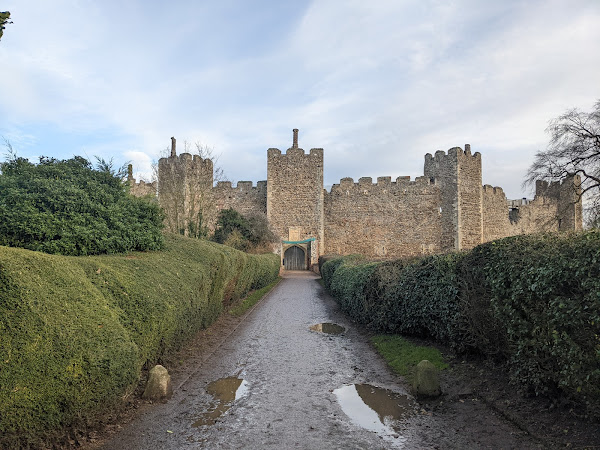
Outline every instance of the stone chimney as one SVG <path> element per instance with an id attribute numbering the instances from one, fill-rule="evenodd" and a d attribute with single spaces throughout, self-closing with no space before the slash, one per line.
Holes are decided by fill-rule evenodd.
<path id="1" fill-rule="evenodd" d="M 127 178 L 128 180 L 132 180 L 133 179 L 133 175 L 132 171 L 133 169 L 132 164 L 128 164 L 128 169 L 127 167 L 128 173 Z"/>
<path id="2" fill-rule="evenodd" d="M 298 148 L 298 129 L 293 129 L 293 143 L 292 148 Z"/>
<path id="3" fill-rule="evenodd" d="M 171 155 L 169 155 L 173 157 L 176 156 L 176 141 L 175 137 L 171 137 L 172 144 L 171 145 Z"/>

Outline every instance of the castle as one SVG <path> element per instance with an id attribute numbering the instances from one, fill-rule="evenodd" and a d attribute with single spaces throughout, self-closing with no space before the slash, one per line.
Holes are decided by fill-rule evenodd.
<path id="1" fill-rule="evenodd" d="M 556 183 L 537 182 L 535 199 L 508 200 L 501 188 L 482 184 L 482 166 L 480 152 L 472 153 L 469 145 L 425 155 L 424 175 L 413 180 L 408 177 L 378 177 L 376 183 L 368 176 L 355 181 L 345 177 L 328 192 L 323 185 L 324 153 L 322 148 L 313 148 L 307 153 L 298 146 L 298 129 L 293 129 L 293 145 L 284 153 L 275 147 L 267 149 L 267 180 L 258 182 L 240 181 L 235 188 L 230 182 L 219 182 L 213 187 L 213 165 L 211 160 L 185 153 L 178 156 L 173 137 L 170 157 L 158 160 L 158 183 L 136 183 L 129 171 L 130 192 L 134 195 L 157 195 L 165 211 L 167 229 L 184 234 L 197 235 L 202 228 L 213 229 L 219 210 L 232 208 L 244 215 L 263 214 L 280 240 L 275 249 L 281 256 L 283 266 L 287 269 L 305 269 L 313 267 L 322 254 L 361 254 L 369 257 L 392 258 L 439 253 L 472 248 L 481 243 L 504 237 L 541 231 L 581 230 L 582 226 L 582 207 L 574 179 Z"/>

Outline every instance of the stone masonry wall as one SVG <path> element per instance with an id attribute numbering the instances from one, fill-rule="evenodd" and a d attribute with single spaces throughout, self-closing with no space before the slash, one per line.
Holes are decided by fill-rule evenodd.
<path id="1" fill-rule="evenodd" d="M 267 155 L 268 159 L 267 172 L 268 183 L 267 188 L 267 217 L 272 228 L 283 240 L 288 240 L 290 235 L 290 228 L 294 227 L 294 234 L 300 240 L 312 237 L 316 237 L 316 248 L 323 248 L 324 242 L 324 229 L 323 210 L 324 206 L 323 181 L 323 149 L 315 148 L 311 149 L 309 154 L 305 154 L 304 150 L 293 146 L 283 155 L 279 149 L 273 148 L 268 149 Z M 315 260 L 320 252 L 312 252 Z"/>
<path id="2" fill-rule="evenodd" d="M 215 205 L 218 211 L 231 208 L 248 217 L 252 215 L 261 214 L 265 215 L 267 207 L 266 203 L 267 197 L 267 181 L 259 181 L 256 186 L 252 186 L 252 181 L 239 181 L 236 187 L 232 187 L 231 182 L 223 182 L 218 182 L 216 187 L 213 189 L 213 193 Z"/>
<path id="3" fill-rule="evenodd" d="M 501 188 L 487 185 L 483 187 L 483 232 L 484 242 L 515 235 L 568 230 L 582 230 L 581 201 L 577 198 L 579 184 L 577 179 L 570 179 L 559 183 L 549 183 L 542 181 L 536 182 L 536 193 L 534 199 L 528 202 L 511 202 L 515 208 L 512 221 L 506 213 L 508 202 Z"/>
<path id="4" fill-rule="evenodd" d="M 448 251 L 472 248 L 482 242 L 482 194 L 481 182 L 482 178 L 481 165 L 481 156 L 479 152 L 471 155 L 470 145 L 466 144 L 464 152 L 460 147 L 455 147 L 448 150 L 447 154 L 442 151 L 437 151 L 433 157 L 430 153 L 425 155 L 424 176 L 437 182 L 441 191 L 441 218 L 442 222 L 441 241 L 441 251 Z"/>
<path id="5" fill-rule="evenodd" d="M 509 218 L 509 209 L 507 203 L 507 199 L 501 187 L 493 187 L 490 185 L 485 185 L 482 190 L 483 212 L 483 241 L 485 242 L 501 238 L 508 236 L 508 230 L 511 225 Z"/>
<path id="6" fill-rule="evenodd" d="M 159 202 L 165 211 L 166 219 L 165 225 L 168 231 L 189 235 L 195 235 L 200 228 L 215 223 L 216 215 L 212 193 L 213 181 L 213 162 L 209 159 L 204 159 L 197 155 L 193 156 L 187 152 L 178 156 L 173 153 L 167 158 L 160 158 L 159 163 L 159 187 L 158 192 Z"/>
<path id="7" fill-rule="evenodd" d="M 470 249 L 482 243 L 482 171 L 481 156 L 479 152 L 471 155 L 470 145 L 466 143 L 464 153 L 460 148 L 456 148 L 456 152 L 458 163 L 458 219 L 459 249 Z"/>
<path id="8" fill-rule="evenodd" d="M 345 178 L 333 186 L 330 193 L 325 193 L 325 231 L 326 253 L 346 254 L 357 253 L 372 257 L 401 257 L 441 252 L 441 216 L 439 210 L 441 195 L 439 187 L 423 176 L 411 182 L 409 177 L 398 177 L 394 183 L 390 177 L 379 177 L 374 185 L 370 177 L 364 177 L 357 184 L 350 178 Z"/>
<path id="9" fill-rule="evenodd" d="M 129 193 L 137 197 L 142 197 L 149 196 L 156 197 L 157 193 L 157 182 L 146 183 L 146 182 L 140 179 L 139 184 L 133 176 L 133 169 L 132 164 L 128 164 L 128 170 L 127 183 L 129 187 Z"/>

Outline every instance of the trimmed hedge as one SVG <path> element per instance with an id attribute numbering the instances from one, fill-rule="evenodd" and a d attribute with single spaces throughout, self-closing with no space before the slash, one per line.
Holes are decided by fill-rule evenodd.
<path id="1" fill-rule="evenodd" d="M 225 307 L 251 290 L 272 282 L 278 277 L 279 259 L 276 255 L 250 255 L 210 242 L 168 235 L 165 251 L 114 256 L 70 257 L 53 255 L 0 246 L 0 448 L 36 447 L 42 440 L 51 440 L 53 435 L 62 428 L 85 425 L 120 402 L 137 384 L 142 368 L 160 362 L 162 356 L 178 347 L 196 332 L 214 321 Z"/>
<path id="2" fill-rule="evenodd" d="M 561 393 L 575 399 L 597 405 L 600 398 L 600 231 L 582 233 L 517 236 L 480 245 L 470 252 L 423 257 L 416 260 L 357 264 L 357 257 L 340 257 L 323 263 L 321 272 L 326 286 L 352 318 L 376 331 L 429 337 L 445 343 L 461 351 L 473 350 L 506 360 L 509 364 L 511 378 L 535 394 L 556 395 Z"/>

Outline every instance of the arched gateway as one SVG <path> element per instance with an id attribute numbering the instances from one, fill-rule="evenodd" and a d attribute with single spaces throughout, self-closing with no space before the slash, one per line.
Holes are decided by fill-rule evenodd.
<path id="1" fill-rule="evenodd" d="M 285 250 L 284 257 L 284 266 L 286 270 L 307 270 L 306 259 L 306 254 L 304 249 L 297 245 L 293 245 Z"/>

